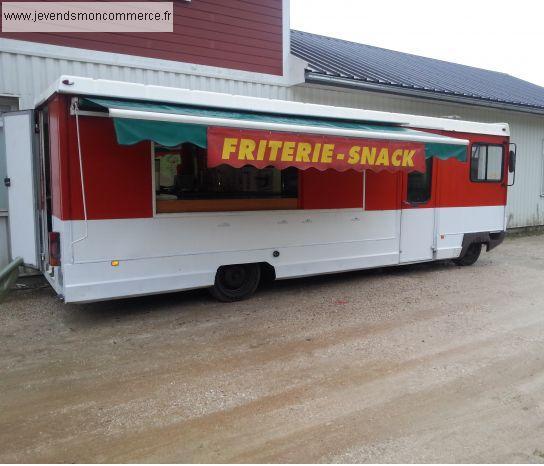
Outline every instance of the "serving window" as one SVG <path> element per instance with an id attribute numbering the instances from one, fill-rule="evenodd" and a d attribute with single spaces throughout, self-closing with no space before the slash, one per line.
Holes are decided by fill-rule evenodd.
<path id="1" fill-rule="evenodd" d="M 229 211 L 272 210 L 296 209 L 298 205 L 299 178 L 298 169 L 291 167 L 281 170 L 271 167 L 259 169 L 249 165 L 239 168 L 223 165 L 212 168 L 207 168 L 207 151 L 191 143 L 186 143 L 175 147 L 166 147 L 154 143 L 154 161 L 156 208 L 157 213 Z"/>

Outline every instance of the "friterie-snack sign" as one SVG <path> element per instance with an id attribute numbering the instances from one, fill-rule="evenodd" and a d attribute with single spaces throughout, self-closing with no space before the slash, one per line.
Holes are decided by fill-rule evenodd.
<path id="1" fill-rule="evenodd" d="M 224 164 L 239 168 L 245 165 L 250 165 L 260 168 L 271 166 L 281 169 L 289 167 L 295 167 L 300 169 L 315 168 L 319 170 L 333 169 L 339 171 L 351 170 L 362 171 L 368 169 L 377 171 L 381 170 L 398 171 L 425 171 L 425 143 L 383 140 L 377 139 L 365 139 L 294 133 L 290 133 L 217 127 L 208 127 L 207 133 L 208 151 L 208 167 L 212 168 Z"/>

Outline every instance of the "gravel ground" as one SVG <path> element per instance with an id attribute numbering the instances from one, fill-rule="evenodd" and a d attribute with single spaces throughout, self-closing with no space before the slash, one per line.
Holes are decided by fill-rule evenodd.
<path id="1" fill-rule="evenodd" d="M 484 255 L 474 267 L 460 268 L 446 262 L 278 282 L 261 289 L 255 297 L 242 303 L 218 304 L 201 291 L 85 305 L 65 305 L 56 300 L 49 288 L 15 291 L 0 307 L 0 462 L 520 462 L 544 462 L 544 235 L 509 239 L 501 247 Z"/>

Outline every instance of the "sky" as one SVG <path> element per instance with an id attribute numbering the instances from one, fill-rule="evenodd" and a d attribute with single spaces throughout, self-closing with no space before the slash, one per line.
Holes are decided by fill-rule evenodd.
<path id="1" fill-rule="evenodd" d="M 506 73 L 544 87 L 544 2 L 540 0 L 454 0 L 291 0 L 291 28 L 385 48 L 477 67 Z"/>

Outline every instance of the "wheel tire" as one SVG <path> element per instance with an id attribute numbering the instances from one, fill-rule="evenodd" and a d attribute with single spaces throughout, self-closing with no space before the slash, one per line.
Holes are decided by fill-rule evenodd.
<path id="1" fill-rule="evenodd" d="M 221 302 L 231 302 L 243 300 L 251 296 L 255 291 L 259 284 L 261 276 L 261 267 L 257 264 L 239 264 L 237 265 L 221 266 L 217 271 L 215 279 L 214 286 L 210 288 L 211 295 Z"/>
<path id="2" fill-rule="evenodd" d="M 463 266 L 469 266 L 474 264 L 478 259 L 481 253 L 482 245 L 481 243 L 472 243 L 461 257 L 453 261 L 456 265 Z"/>

